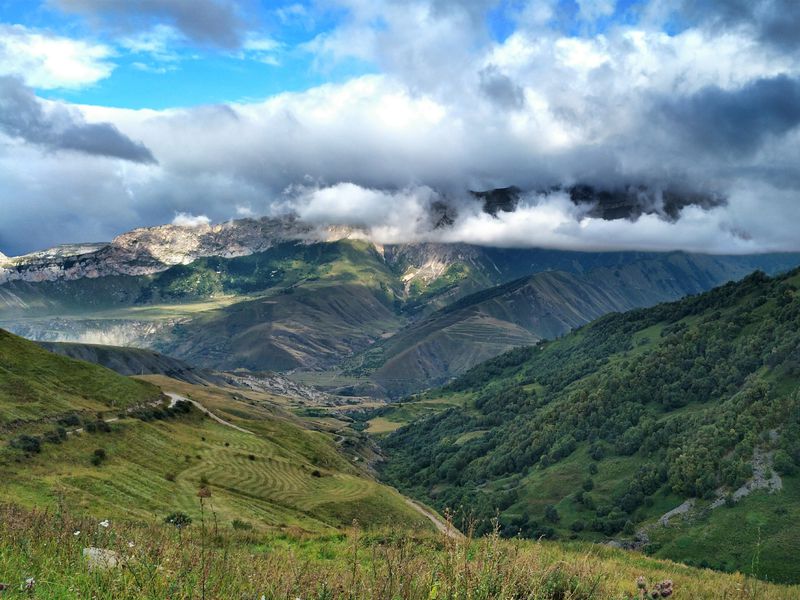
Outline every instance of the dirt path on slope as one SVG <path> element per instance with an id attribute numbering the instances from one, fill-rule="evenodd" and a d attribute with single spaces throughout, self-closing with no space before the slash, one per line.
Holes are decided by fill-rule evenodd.
<path id="1" fill-rule="evenodd" d="M 457 539 L 461 539 L 465 536 L 453 526 L 444 521 L 434 513 L 411 499 L 406 497 L 404 498 L 406 503 L 417 512 L 431 521 L 439 532 L 449 537 Z"/>
<path id="2" fill-rule="evenodd" d="M 165 392 L 165 394 L 171 398 L 169 407 L 174 407 L 177 402 L 182 401 L 189 402 L 199 410 L 207 415 L 215 421 L 221 424 L 232 428 L 238 431 L 249 434 L 254 435 L 252 432 L 236 425 L 225 420 L 213 413 L 197 401 L 191 399 L 172 392 Z"/>

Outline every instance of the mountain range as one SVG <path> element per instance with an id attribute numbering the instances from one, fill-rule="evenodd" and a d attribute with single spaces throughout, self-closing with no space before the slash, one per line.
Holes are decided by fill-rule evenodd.
<path id="1" fill-rule="evenodd" d="M 728 256 L 632 252 L 587 253 L 554 250 L 499 248 L 425 242 L 382 246 L 365 239 L 366 232 L 344 227 L 315 228 L 296 219 L 263 218 L 191 227 L 171 225 L 131 231 L 106 244 L 87 244 L 62 247 L 0 261 L 0 326 L 34 340 L 113 344 L 149 348 L 205 369 L 339 373 L 359 382 L 359 393 L 395 398 L 439 384 L 508 349 L 557 336 L 606 313 L 650 305 L 701 292 L 759 269 L 774 275 L 800 263 L 799 254 Z M 485 197 L 499 207 L 506 195 Z"/>

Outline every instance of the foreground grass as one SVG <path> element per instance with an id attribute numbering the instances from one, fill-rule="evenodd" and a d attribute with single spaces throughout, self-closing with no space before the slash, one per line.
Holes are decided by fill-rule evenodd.
<path id="1" fill-rule="evenodd" d="M 736 574 L 722 574 L 588 544 L 562 545 L 553 542 L 505 541 L 494 535 L 477 540 L 421 533 L 411 535 L 384 530 L 360 531 L 357 526 L 339 534 L 312 536 L 300 533 L 259 533 L 237 530 L 216 520 L 212 497 L 205 497 L 203 517 L 182 530 L 161 523 L 104 522 L 75 518 L 61 510 L 38 512 L 8 506 L 0 507 L 0 581 L 7 586 L 0 598 L 29 597 L 44 599 L 90 598 L 123 600 L 136 598 L 349 599 L 570 599 L 575 600 L 640 598 L 636 580 L 643 576 L 648 586 L 667 579 L 674 581 L 674 598 L 787 599 L 799 597 L 800 588 L 774 586 Z M 82 554 L 86 546 L 114 550 L 124 565 L 115 568 L 90 570 Z"/>

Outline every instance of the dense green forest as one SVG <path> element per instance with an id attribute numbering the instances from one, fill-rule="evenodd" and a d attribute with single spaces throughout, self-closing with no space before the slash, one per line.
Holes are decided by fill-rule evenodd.
<path id="1" fill-rule="evenodd" d="M 795 474 L 800 464 L 800 271 L 772 279 L 759 272 L 709 292 L 653 308 L 606 316 L 560 339 L 512 351 L 475 367 L 446 387 L 427 396 L 459 399 L 457 406 L 396 431 L 382 442 L 389 457 L 381 472 L 387 481 L 441 509 L 467 507 L 481 528 L 489 528 L 489 519 L 499 512 L 503 535 L 534 537 L 627 538 L 688 498 L 696 498 L 701 510 L 682 531 L 690 540 L 676 548 L 675 534 L 655 530 L 645 549 L 720 568 L 741 568 L 753 558 L 751 554 L 700 556 L 692 533 L 702 529 L 711 537 L 723 524 L 725 512 L 752 509 L 760 496 L 768 514 L 760 515 L 754 530 L 768 542 L 773 533 L 783 546 L 772 559 L 767 545 L 764 557 L 766 575 L 790 581 L 798 576 L 778 555 L 787 550 L 800 551 L 794 516 L 800 502 Z M 741 498 L 733 492 L 752 479 L 756 456 L 766 456 L 765 478 L 777 471 L 784 490 L 768 497 L 766 490 Z"/>

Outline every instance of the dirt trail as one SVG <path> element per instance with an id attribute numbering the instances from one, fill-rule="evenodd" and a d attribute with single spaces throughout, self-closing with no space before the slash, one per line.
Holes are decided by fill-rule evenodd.
<path id="1" fill-rule="evenodd" d="M 463 534 L 454 527 L 445 522 L 433 512 L 412 500 L 408 498 L 405 498 L 405 502 L 416 511 L 430 520 L 439 532 L 451 538 L 460 539 L 464 537 Z"/>
<path id="2" fill-rule="evenodd" d="M 236 425 L 225 420 L 213 413 L 198 402 L 175 393 L 169 392 L 164 392 L 170 399 L 169 409 L 173 407 L 180 401 L 184 401 L 188 402 L 217 422 L 228 427 L 230 427 L 244 433 L 254 435 L 252 432 Z M 65 432 L 70 435 L 83 432 L 85 428 L 77 428 Z M 104 422 L 109 423 L 118 421 L 119 417 L 104 419 Z M 161 404 L 161 400 L 149 404 L 149 406 L 157 406 Z"/>
<path id="3" fill-rule="evenodd" d="M 191 399 L 172 392 L 165 392 L 165 394 L 171 398 L 170 407 L 174 407 L 177 402 L 182 401 L 188 402 L 217 422 L 221 424 L 232 428 L 238 431 L 249 434 L 254 435 L 252 432 L 236 425 L 225 420 L 213 413 L 198 402 Z"/>

